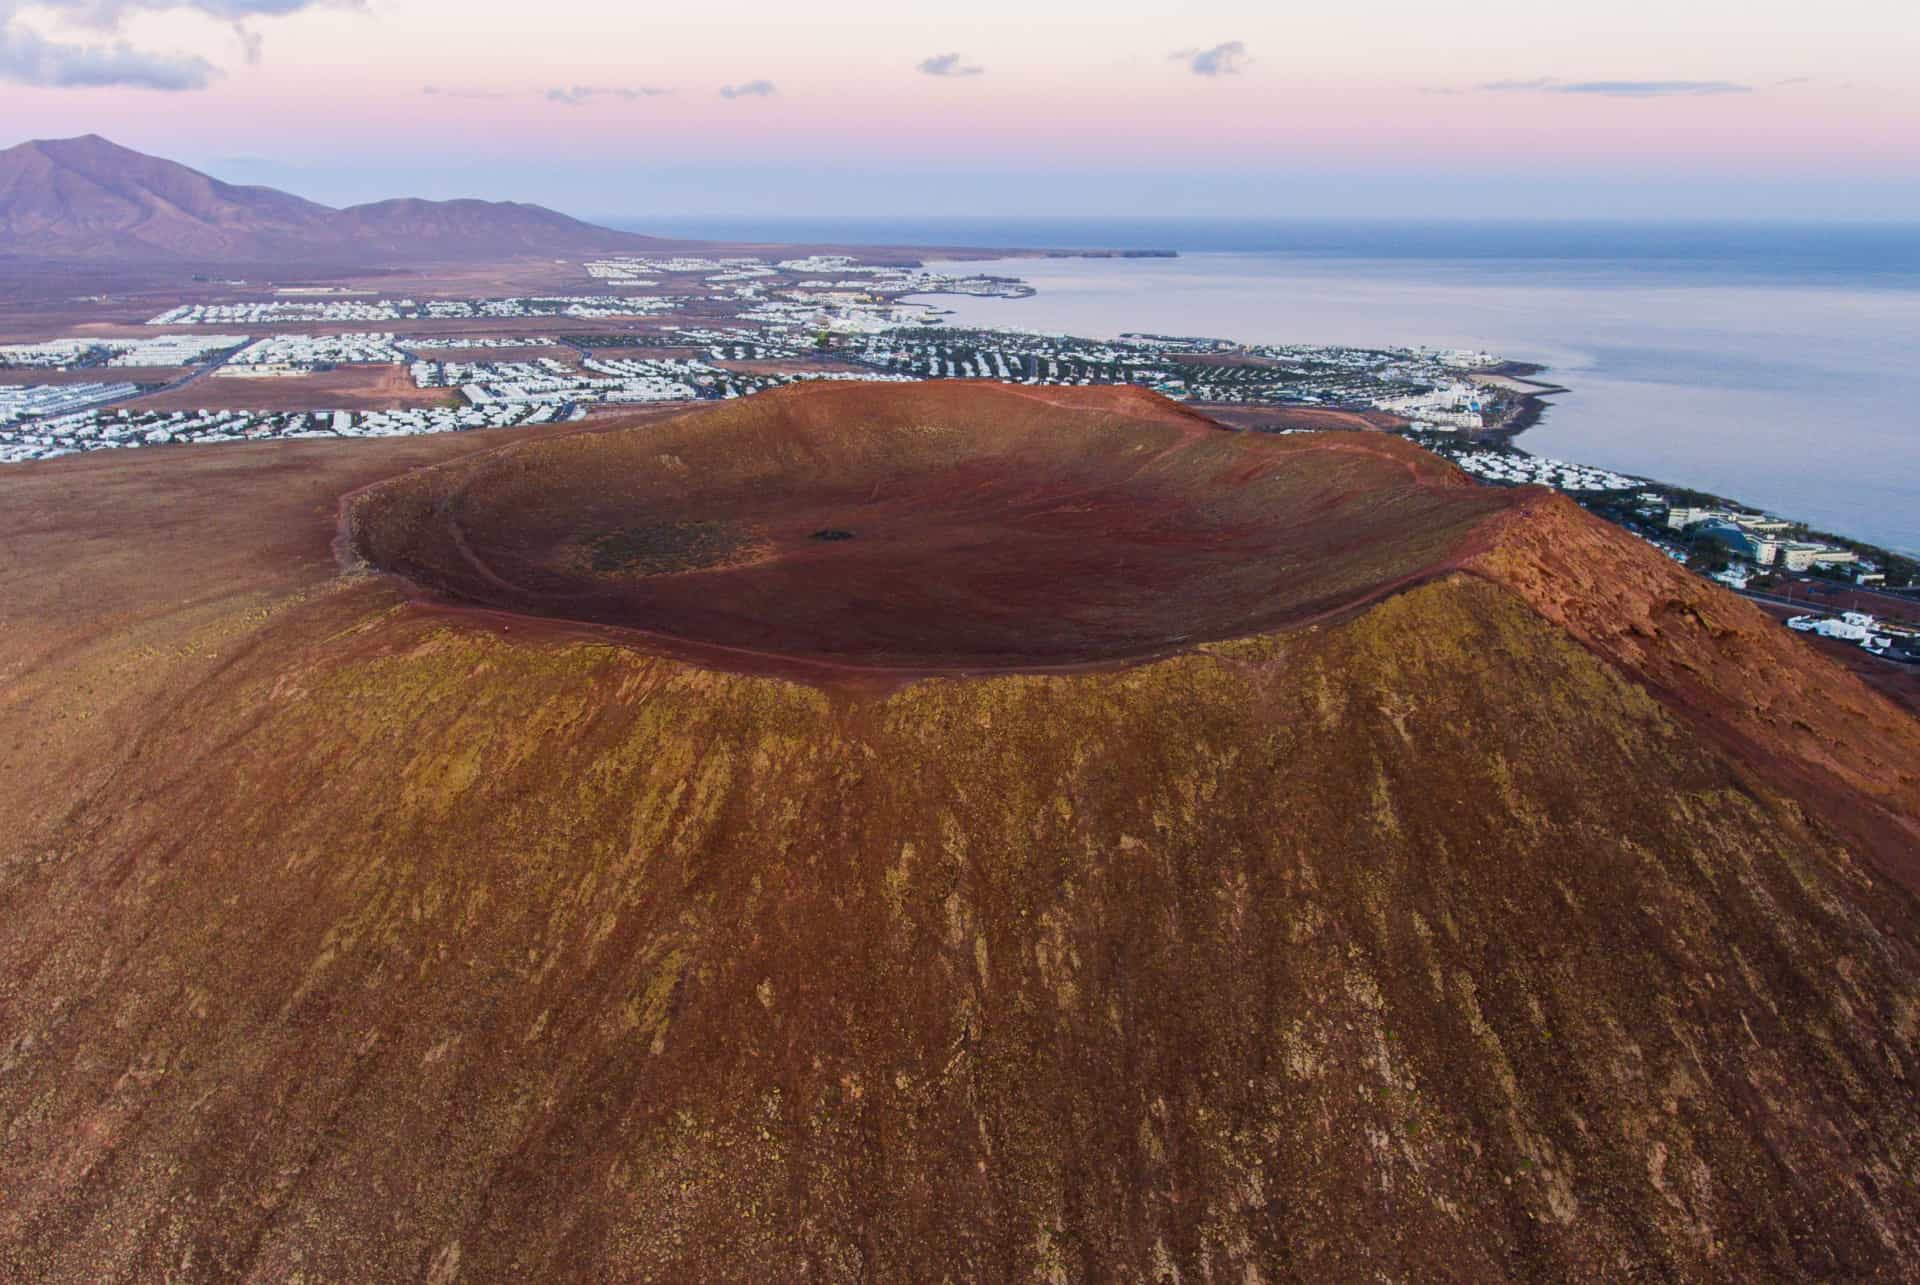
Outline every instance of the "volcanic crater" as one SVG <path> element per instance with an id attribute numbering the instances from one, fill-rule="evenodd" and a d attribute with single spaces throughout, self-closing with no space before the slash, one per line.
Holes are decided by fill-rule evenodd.
<path id="1" fill-rule="evenodd" d="M 1139 390 L 1021 390 L 961 384 L 810 386 L 698 411 L 467 434 L 96 452 L 17 467 L 0 506 L 0 1281 L 732 1281 L 1909 1280 L 1920 1245 L 1920 724 L 1762 612 L 1555 494 L 1491 488 L 1385 434 L 1237 435 Z M 406 577 L 340 574 L 339 554 Z"/>
<path id="2" fill-rule="evenodd" d="M 637 429 L 535 442 L 395 479 L 353 497 L 346 519 L 352 553 L 449 603 L 640 632 L 740 667 L 767 658 L 916 671 L 1035 669 L 1144 660 L 1193 643 L 1259 633 L 1362 604 L 1449 567 L 1483 519 L 1512 505 L 1513 496 L 1463 483 L 1458 474 L 1391 440 L 1315 446 L 1308 468 L 1302 442 L 1238 434 L 1139 389 L 1083 390 L 1069 398 L 1006 387 L 829 385 L 799 388 Z"/>

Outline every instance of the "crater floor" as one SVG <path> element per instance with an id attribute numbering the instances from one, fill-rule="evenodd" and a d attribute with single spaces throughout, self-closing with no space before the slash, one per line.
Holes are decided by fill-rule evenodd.
<path id="1" fill-rule="evenodd" d="M 1196 642 L 1244 635 L 1358 604 L 1445 567 L 1480 520 L 1510 503 L 1504 494 L 1466 485 L 1395 441 L 1343 438 L 1337 443 L 1230 433 L 1161 399 L 1129 389 L 1041 396 L 1010 388 L 823 385 L 695 413 L 665 425 L 541 442 L 395 480 L 359 496 L 348 517 L 357 554 L 446 600 L 533 616 L 631 629 L 713 650 L 907 669 L 1047 667 L 1146 658 Z"/>

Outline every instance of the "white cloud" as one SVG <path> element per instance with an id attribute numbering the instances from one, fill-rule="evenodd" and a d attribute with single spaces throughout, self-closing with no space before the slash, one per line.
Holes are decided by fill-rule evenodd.
<path id="1" fill-rule="evenodd" d="M 171 91 L 203 89 L 221 72 L 201 55 L 142 50 L 119 38 L 86 41 L 51 38 L 19 20 L 20 0 L 0 0 L 0 80 L 50 88 L 129 87 Z M 250 19 L 280 17 L 318 7 L 363 8 L 365 0 L 38 0 L 34 7 L 50 11 L 68 22 L 110 33 L 117 31 L 127 18 L 139 12 L 192 12 L 232 25 L 248 62 L 259 60 L 262 37 L 248 24 Z"/>
<path id="2" fill-rule="evenodd" d="M 160 54 L 136 49 L 122 39 L 91 44 L 52 40 L 13 20 L 11 13 L 0 12 L 0 80 L 26 85 L 54 88 L 87 88 L 122 86 L 167 91 L 204 89 L 219 72 L 210 62 L 197 56 Z"/>
<path id="3" fill-rule="evenodd" d="M 484 100 L 495 100 L 509 97 L 504 91 L 471 88 L 447 87 L 429 84 L 422 87 L 421 93 L 425 95 L 461 99 Z"/>
<path id="4" fill-rule="evenodd" d="M 1720 80 L 1615 80 L 1564 82 L 1549 77 L 1489 82 L 1476 87 L 1483 92 L 1534 92 L 1555 94 L 1634 98 L 1671 97 L 1694 97 L 1752 93 L 1752 86 Z"/>
<path id="5" fill-rule="evenodd" d="M 978 76 L 984 73 L 984 67 L 964 64 L 961 56 L 957 51 L 929 57 L 918 64 L 918 70 L 927 75 L 938 77 L 967 77 Z"/>
<path id="6" fill-rule="evenodd" d="M 545 92 L 545 98 L 551 101 L 572 106 L 579 106 L 602 100 L 635 101 L 672 94 L 671 90 L 652 86 L 624 87 L 571 86 L 550 89 Z"/>
<path id="7" fill-rule="evenodd" d="M 1250 61 L 1245 43 L 1235 40 L 1221 43 L 1206 49 L 1189 49 L 1178 51 L 1169 56 L 1174 60 L 1185 62 L 1195 75 L 1210 77 L 1239 74 Z"/>

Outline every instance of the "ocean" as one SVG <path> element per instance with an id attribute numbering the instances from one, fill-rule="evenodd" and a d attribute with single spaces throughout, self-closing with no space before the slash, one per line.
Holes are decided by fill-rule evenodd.
<path id="1" fill-rule="evenodd" d="M 1920 554 L 1920 226 L 1853 226 L 1223 222 L 1206 220 L 798 220 L 703 220 L 654 230 L 730 238 L 837 243 L 1178 250 L 1178 259 L 1008 260 L 973 266 L 1027 279 L 1040 293 L 1027 300 L 941 298 L 956 324 L 1018 327 L 1102 337 L 1141 331 L 1260 341 L 1479 348 L 1548 368 L 1541 378 L 1569 388 L 1516 444 L 1525 450 L 1714 492 L 1841 534 Z"/>

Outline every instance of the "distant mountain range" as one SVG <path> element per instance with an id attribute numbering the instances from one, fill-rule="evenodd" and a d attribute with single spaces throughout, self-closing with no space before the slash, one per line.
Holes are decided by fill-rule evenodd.
<path id="1" fill-rule="evenodd" d="M 436 201 L 399 199 L 336 209 L 267 187 L 230 185 L 187 167 L 89 135 L 72 139 L 31 141 L 0 151 L 0 256 L 139 262 L 253 263 L 282 262 L 348 264 L 408 257 L 417 261 L 466 261 L 648 250 L 670 242 L 602 228 L 536 205 L 475 200 Z"/>

